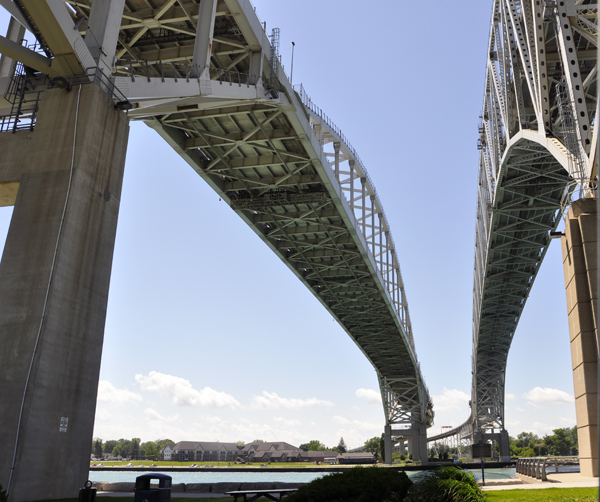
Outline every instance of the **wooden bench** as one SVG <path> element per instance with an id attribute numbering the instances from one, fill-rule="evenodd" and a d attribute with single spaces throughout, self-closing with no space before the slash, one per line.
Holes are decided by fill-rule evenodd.
<path id="1" fill-rule="evenodd" d="M 274 501 L 281 501 L 284 496 L 297 491 L 297 488 L 280 488 L 282 489 L 241 490 L 225 492 L 226 495 L 230 495 L 234 497 L 234 502 L 241 500 L 245 502 L 251 502 L 256 500 L 262 496 Z"/>

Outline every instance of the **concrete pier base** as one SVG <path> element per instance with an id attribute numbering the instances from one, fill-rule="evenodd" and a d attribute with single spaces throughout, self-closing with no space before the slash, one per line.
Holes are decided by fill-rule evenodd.
<path id="1" fill-rule="evenodd" d="M 0 133 L 0 187 L 5 187 L 2 203 L 15 205 L 0 268 L 0 474 L 0 484 L 9 491 L 10 502 L 77 497 L 78 491 L 87 479 L 110 277 L 129 126 L 127 116 L 114 108 L 112 100 L 92 83 L 68 91 L 57 89 L 45 91 L 34 132 Z"/>
<path id="2" fill-rule="evenodd" d="M 576 200 L 571 206 L 567 214 L 565 225 L 565 236 L 561 238 L 562 244 L 572 361 L 581 475 L 587 477 L 598 476 L 598 334 L 597 330 L 598 286 L 597 203 L 595 198 Z"/>

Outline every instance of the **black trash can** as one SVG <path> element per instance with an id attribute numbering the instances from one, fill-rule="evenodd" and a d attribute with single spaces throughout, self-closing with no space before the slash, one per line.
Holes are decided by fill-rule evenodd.
<path id="1" fill-rule="evenodd" d="M 134 502 L 171 502 L 171 495 L 172 477 L 165 474 L 156 473 L 155 473 L 141 475 L 136 478 L 134 498 Z M 151 482 L 156 482 L 158 479 L 158 488 L 151 488 Z"/>

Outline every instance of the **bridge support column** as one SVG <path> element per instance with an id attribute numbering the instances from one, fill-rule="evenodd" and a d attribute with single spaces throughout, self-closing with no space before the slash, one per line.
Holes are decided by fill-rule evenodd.
<path id="1" fill-rule="evenodd" d="M 505 462 L 511 462 L 509 434 L 505 429 L 500 432 L 498 439 L 499 447 L 499 451 L 500 461 Z"/>
<path id="2" fill-rule="evenodd" d="M 413 427 L 415 432 L 413 436 L 414 440 L 413 446 L 415 446 L 413 454 L 413 460 L 417 461 L 421 461 L 421 464 L 424 465 L 428 463 L 427 438 L 427 428 L 425 424 L 415 424 Z M 416 452 L 417 456 L 415 459 L 415 453 Z"/>
<path id="3" fill-rule="evenodd" d="M 0 266 L 0 348 L 0 484 L 8 490 L 11 502 L 75 497 L 87 479 L 110 277 L 128 134 L 128 119 L 96 85 L 90 84 L 68 91 L 57 89 L 45 91 L 34 132 L 0 133 L 0 184 L 17 185 L 15 206 Z"/>
<path id="4" fill-rule="evenodd" d="M 392 451 L 393 447 L 392 438 L 392 430 L 390 425 L 386 425 L 384 428 L 384 463 L 390 465 L 392 464 Z"/>
<path id="5" fill-rule="evenodd" d="M 598 348 L 597 317 L 598 313 L 597 226 L 596 199 L 581 199 L 573 202 L 567 214 L 564 237 L 562 243 L 572 361 L 580 462 L 582 476 L 598 476 Z"/>

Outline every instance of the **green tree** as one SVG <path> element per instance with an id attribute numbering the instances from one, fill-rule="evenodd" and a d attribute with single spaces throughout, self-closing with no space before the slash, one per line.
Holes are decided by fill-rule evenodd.
<path id="1" fill-rule="evenodd" d="M 323 451 L 328 449 L 325 445 L 318 440 L 312 440 L 307 443 L 301 444 L 299 448 L 305 451 Z"/>
<path id="2" fill-rule="evenodd" d="M 543 439 L 548 448 L 548 454 L 555 456 L 563 456 L 571 454 L 571 447 L 573 446 L 571 440 L 571 432 L 570 428 L 553 429 L 554 434 L 551 436 L 547 436 Z"/>
<path id="3" fill-rule="evenodd" d="M 347 447 L 344 441 L 343 437 L 341 437 L 339 442 L 336 448 L 333 449 L 335 450 L 342 454 L 347 452 Z"/>
<path id="4" fill-rule="evenodd" d="M 101 459 L 103 454 L 102 441 L 101 439 L 97 439 L 94 444 L 94 454 L 96 458 L 97 459 Z"/>
<path id="5" fill-rule="evenodd" d="M 538 441 L 539 443 L 539 437 L 533 433 L 529 432 L 521 432 L 517 437 L 517 446 L 520 448 L 524 448 L 526 447 L 533 448 Z"/>
<path id="6" fill-rule="evenodd" d="M 156 460 L 159 458 L 160 454 L 159 450 L 153 442 L 148 442 L 147 444 L 146 442 L 145 453 L 145 457 L 150 460 Z"/>
<path id="7" fill-rule="evenodd" d="M 122 448 L 122 456 L 126 458 L 131 458 L 132 456 L 132 441 L 130 440 L 120 439 L 119 443 Z"/>
<path id="8" fill-rule="evenodd" d="M 137 460 L 140 456 L 140 447 L 141 439 L 139 438 L 133 438 L 131 442 L 131 457 Z"/>
<path id="9" fill-rule="evenodd" d="M 104 453 L 108 453 L 112 454 L 112 452 L 114 448 L 118 443 L 118 441 L 114 440 L 109 440 L 105 442 L 104 445 L 103 449 Z"/>
<path id="10" fill-rule="evenodd" d="M 242 449 L 245 445 L 245 442 L 241 440 L 237 441 L 235 443 L 238 447 L 242 447 Z"/>
<path id="11" fill-rule="evenodd" d="M 123 449 L 122 444 L 118 443 L 113 449 L 111 453 L 112 456 L 115 457 L 120 456 L 124 456 L 123 453 Z"/>
<path id="12" fill-rule="evenodd" d="M 376 454 L 379 452 L 380 444 L 380 437 L 376 436 L 364 442 L 365 450 L 367 451 Z"/>

